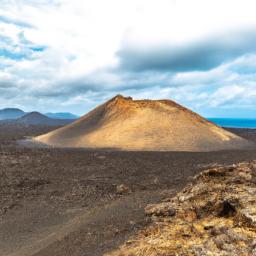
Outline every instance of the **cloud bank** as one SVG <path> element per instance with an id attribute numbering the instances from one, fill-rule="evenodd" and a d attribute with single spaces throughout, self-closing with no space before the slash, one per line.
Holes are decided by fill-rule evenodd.
<path id="1" fill-rule="evenodd" d="M 122 93 L 137 98 L 172 98 L 206 116 L 233 116 L 256 117 L 254 110 L 256 106 L 256 30 L 255 1 L 250 0 L 226 1 L 208 1 L 196 0 L 192 1 L 180 0 L 139 0 L 123 1 L 53 0 L 2 0 L 0 12 L 0 108 L 13 106 L 23 108 L 28 111 L 36 109 L 44 112 L 51 111 L 71 111 L 78 114 L 82 114 L 101 102 L 118 93 Z"/>
<path id="2" fill-rule="evenodd" d="M 169 71 L 178 72 L 208 70 L 216 67 L 226 62 L 231 61 L 243 55 L 256 53 L 256 28 L 245 31 L 235 31 L 231 33 L 229 32 L 221 34 L 188 43 L 178 44 L 174 45 L 170 44 L 153 46 L 150 47 L 144 46 L 139 47 L 135 45 L 133 46 L 125 46 L 118 52 L 118 56 L 120 59 L 120 64 L 123 69 L 138 72 L 151 70 L 162 71 Z"/>

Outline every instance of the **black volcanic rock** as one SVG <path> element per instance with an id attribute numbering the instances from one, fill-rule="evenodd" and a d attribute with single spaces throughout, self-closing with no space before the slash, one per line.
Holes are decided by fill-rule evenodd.
<path id="1" fill-rule="evenodd" d="M 145 229 L 122 246 L 116 251 L 106 254 L 108 256 L 121 256 L 140 255 L 147 256 L 170 255 L 192 255 L 196 256 L 209 255 L 231 255 L 256 256 L 256 208 L 255 199 L 256 161 L 240 163 L 228 166 L 223 166 L 213 167 L 202 172 L 193 178 L 193 180 L 181 191 L 173 197 L 172 196 L 165 198 L 164 202 L 148 205 L 145 209 L 145 214 L 152 217 L 152 224 Z"/>

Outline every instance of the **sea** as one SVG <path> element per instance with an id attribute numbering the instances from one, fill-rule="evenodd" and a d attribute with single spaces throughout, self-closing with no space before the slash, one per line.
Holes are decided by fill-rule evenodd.
<path id="1" fill-rule="evenodd" d="M 237 128 L 252 128 L 250 129 L 256 128 L 256 119 L 237 118 L 236 118 L 206 118 L 209 120 L 215 123 L 220 126 L 224 127 Z"/>

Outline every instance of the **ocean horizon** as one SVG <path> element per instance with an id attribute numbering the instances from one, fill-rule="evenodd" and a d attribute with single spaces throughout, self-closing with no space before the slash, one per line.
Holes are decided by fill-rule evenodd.
<path id="1" fill-rule="evenodd" d="M 206 118 L 210 121 L 213 122 L 218 125 L 222 127 L 239 128 L 249 128 L 251 129 L 256 128 L 256 117 L 255 119 L 253 118 L 249 119 L 251 118 Z"/>

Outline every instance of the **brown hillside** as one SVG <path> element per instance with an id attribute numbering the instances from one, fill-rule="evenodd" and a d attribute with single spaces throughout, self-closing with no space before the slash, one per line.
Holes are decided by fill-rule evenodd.
<path id="1" fill-rule="evenodd" d="M 44 135 L 35 138 L 35 140 L 49 145 L 64 147 L 108 148 L 127 150 L 158 150 L 162 151 L 166 150 L 175 151 L 207 151 L 240 148 L 249 145 L 247 141 L 221 128 L 210 122 L 193 112 L 170 100 L 134 100 L 129 97 L 125 97 L 118 95 L 96 108 L 78 120 L 71 124 Z"/>

